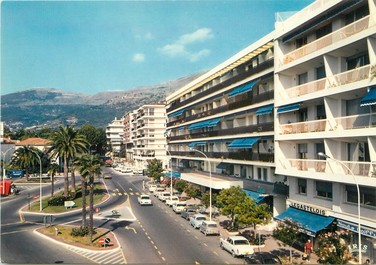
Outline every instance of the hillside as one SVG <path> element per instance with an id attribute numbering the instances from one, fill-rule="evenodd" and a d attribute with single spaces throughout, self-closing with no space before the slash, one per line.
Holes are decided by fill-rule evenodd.
<path id="1" fill-rule="evenodd" d="M 105 128 L 115 117 L 119 118 L 129 111 L 146 104 L 151 104 L 163 102 L 165 97 L 196 78 L 203 73 L 199 73 L 156 85 L 140 87 L 125 91 L 117 91 L 103 92 L 92 95 L 77 93 L 66 92 L 51 88 L 32 89 L 5 95 L 1 97 L 1 120 L 5 122 L 5 125 L 14 130 L 22 128 L 29 129 L 45 127 L 56 128 L 57 126 L 70 124 L 78 127 L 88 123 L 101 128 Z"/>

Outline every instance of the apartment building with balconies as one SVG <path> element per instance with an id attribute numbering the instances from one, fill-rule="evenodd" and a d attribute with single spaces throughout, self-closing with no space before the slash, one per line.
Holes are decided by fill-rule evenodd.
<path id="1" fill-rule="evenodd" d="M 165 135 L 166 129 L 166 110 L 164 104 L 151 104 L 142 106 L 138 109 L 130 113 L 131 121 L 131 136 L 133 143 L 133 158 L 138 168 L 146 168 L 148 160 L 156 159 L 161 160 L 163 164 L 167 164 L 168 160 L 166 154 L 166 139 Z"/>
<path id="2" fill-rule="evenodd" d="M 131 120 L 137 115 L 136 111 L 130 111 L 123 116 L 123 121 L 124 125 L 123 132 L 124 130 L 123 139 L 125 157 L 127 160 L 132 161 L 134 160 L 133 155 L 133 138 L 134 140 L 133 133 L 133 129 L 135 124 Z"/>
<path id="3" fill-rule="evenodd" d="M 274 122 L 273 118 L 274 100 L 274 61 L 273 42 L 274 33 L 270 33 L 216 67 L 204 74 L 166 98 L 167 104 L 167 116 L 168 148 L 172 158 L 173 171 L 180 171 L 182 179 L 200 186 L 204 192 L 212 184 L 212 189 L 218 190 L 232 186 L 241 186 L 246 192 L 259 201 L 267 198 L 270 207 L 285 207 L 287 191 L 283 182 L 284 178 L 276 175 L 274 171 Z"/>
<path id="4" fill-rule="evenodd" d="M 321 223 L 323 230 L 335 220 L 337 230 L 346 229 L 358 233 L 358 202 L 360 206 L 360 215 L 363 255 L 374 260 L 376 240 L 376 117 L 376 0 L 318 0 L 286 20 L 277 22 L 275 33 L 276 39 L 274 44 L 275 90 L 274 104 L 275 108 L 275 173 L 286 177 L 289 188 L 289 195 L 286 206 L 287 210 L 280 213 L 282 217 L 290 217 L 296 219 L 292 214 L 299 210 L 302 216 L 308 212 Z M 307 233 L 314 237 L 318 231 L 307 229 Z M 360 201 L 357 200 L 357 185 L 360 191 Z M 355 235 L 353 247 L 358 244 Z M 325 159 L 324 154 L 330 157 Z"/>
<path id="5" fill-rule="evenodd" d="M 123 119 L 119 119 L 115 118 L 106 128 L 106 135 L 107 145 L 111 148 L 113 157 L 114 156 L 119 156 L 120 153 L 123 140 L 124 131 L 123 128 Z"/>

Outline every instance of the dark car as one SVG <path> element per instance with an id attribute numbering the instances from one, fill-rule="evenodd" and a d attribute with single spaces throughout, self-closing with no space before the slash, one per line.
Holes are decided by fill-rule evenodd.
<path id="1" fill-rule="evenodd" d="M 196 209 L 192 208 L 184 208 L 182 212 L 181 213 L 181 217 L 187 220 L 189 220 L 190 217 L 196 213 Z"/>
<path id="2" fill-rule="evenodd" d="M 282 264 L 282 263 L 278 256 L 275 255 L 269 252 L 256 252 L 253 254 L 245 257 L 245 260 L 246 264 Z"/>

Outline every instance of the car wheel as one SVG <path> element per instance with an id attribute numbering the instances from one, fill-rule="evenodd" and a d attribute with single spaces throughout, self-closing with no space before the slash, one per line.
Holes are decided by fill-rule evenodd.
<path id="1" fill-rule="evenodd" d="M 231 255 L 232 253 L 232 257 L 236 258 L 236 255 L 234 251 L 232 251 Z"/>
<path id="2" fill-rule="evenodd" d="M 222 241 L 220 244 L 221 249 L 225 250 L 224 249 L 224 247 Z"/>

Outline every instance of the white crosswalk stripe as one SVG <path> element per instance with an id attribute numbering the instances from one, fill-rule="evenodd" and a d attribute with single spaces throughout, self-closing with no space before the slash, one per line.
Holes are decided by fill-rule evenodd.
<path id="1" fill-rule="evenodd" d="M 79 248 L 72 246 L 67 246 L 67 250 L 68 249 L 98 264 L 126 264 L 126 261 L 120 248 L 113 250 L 105 251 L 97 251 L 87 250 L 80 248 Z"/>

